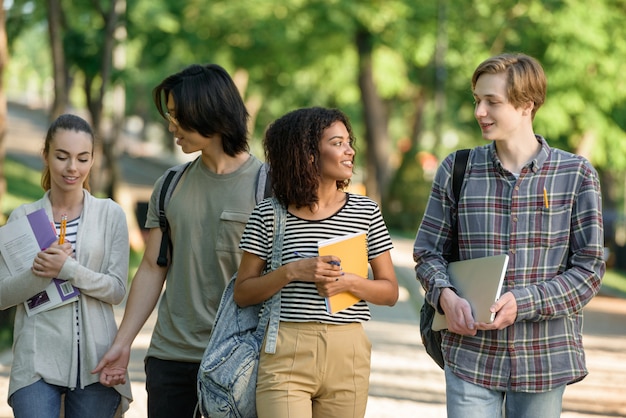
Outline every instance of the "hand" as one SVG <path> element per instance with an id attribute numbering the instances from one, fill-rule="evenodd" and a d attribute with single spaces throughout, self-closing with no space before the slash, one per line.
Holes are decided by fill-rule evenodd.
<path id="1" fill-rule="evenodd" d="M 460 297 L 451 289 L 447 288 L 442 289 L 439 301 L 444 312 L 447 324 L 447 329 L 450 331 L 458 334 L 472 336 L 476 334 L 476 328 L 472 312 L 471 306 L 467 300 Z"/>
<path id="2" fill-rule="evenodd" d="M 353 274 L 342 272 L 342 275 L 335 278 L 334 280 L 322 282 L 316 282 L 316 287 L 319 295 L 323 297 L 330 297 L 342 292 L 350 288 L 350 284 L 353 277 L 359 277 Z"/>
<path id="3" fill-rule="evenodd" d="M 68 257 L 72 257 L 73 255 L 73 251 L 71 243 L 65 242 L 62 244 L 58 244 L 58 240 L 56 244 L 58 248 L 59 248 L 66 253 Z"/>
<path id="4" fill-rule="evenodd" d="M 486 323 L 476 323 L 475 325 L 477 329 L 484 330 L 498 330 L 503 329 L 513 324 L 517 317 L 517 305 L 515 297 L 511 292 L 508 292 L 503 295 L 491 306 L 490 311 L 496 314 L 494 321 L 490 324 Z"/>
<path id="5" fill-rule="evenodd" d="M 103 385 L 109 387 L 126 383 L 126 376 L 130 355 L 130 347 L 122 347 L 113 345 L 102 358 L 94 370 L 91 371 L 92 374 L 100 373 L 99 381 Z"/>
<path id="6" fill-rule="evenodd" d="M 58 276 L 67 258 L 72 255 L 72 246 L 68 243 L 60 244 L 56 243 L 51 246 L 43 250 L 36 255 L 32 265 L 31 270 L 36 276 L 50 278 L 54 278 Z"/>
<path id="7" fill-rule="evenodd" d="M 341 268 L 339 259 L 334 256 L 321 256 L 317 257 L 306 258 L 290 263 L 287 265 L 296 280 L 307 282 L 312 282 L 318 284 L 323 284 L 335 282 L 344 274 Z"/>

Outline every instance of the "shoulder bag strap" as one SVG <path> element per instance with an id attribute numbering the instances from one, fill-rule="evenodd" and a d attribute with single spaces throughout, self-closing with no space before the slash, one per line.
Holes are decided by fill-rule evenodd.
<path id="1" fill-rule="evenodd" d="M 279 291 L 269 299 L 264 302 L 260 319 L 256 331 L 258 335 L 264 335 L 266 339 L 265 348 L 265 353 L 275 353 L 277 333 L 265 332 L 268 326 L 272 329 L 278 329 L 280 319 L 281 299 L 281 292 Z M 275 270 L 281 266 L 282 258 L 282 251 L 286 219 L 286 208 L 275 198 L 271 198 L 273 208 L 274 216 L 273 234 L 271 264 L 271 270 Z"/>

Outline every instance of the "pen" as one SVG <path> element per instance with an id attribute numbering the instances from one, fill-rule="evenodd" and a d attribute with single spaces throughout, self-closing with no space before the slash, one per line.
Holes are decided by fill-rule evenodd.
<path id="1" fill-rule="evenodd" d="M 306 255 L 298 252 L 294 252 L 294 255 L 298 257 L 305 258 L 317 257 L 317 254 Z M 340 263 L 336 261 L 330 261 L 329 264 L 334 265 L 340 266 Z"/>
<path id="2" fill-rule="evenodd" d="M 544 185 L 543 192 L 544 204 L 545 208 L 549 208 L 549 202 L 546 188 Z"/>
<path id="3" fill-rule="evenodd" d="M 67 222 L 67 215 L 63 214 L 61 218 L 61 222 L 59 240 L 59 244 L 63 244 L 65 239 Z"/>
<path id="4" fill-rule="evenodd" d="M 305 254 L 295 251 L 293 254 L 298 257 L 305 258 L 315 257 L 318 255 L 316 254 Z"/>

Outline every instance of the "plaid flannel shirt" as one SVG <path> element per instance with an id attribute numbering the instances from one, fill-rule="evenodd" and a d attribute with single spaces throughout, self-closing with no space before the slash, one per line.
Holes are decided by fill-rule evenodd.
<path id="1" fill-rule="evenodd" d="M 499 331 L 478 331 L 475 336 L 464 336 L 444 331 L 442 347 L 447 366 L 462 379 L 490 389 L 506 391 L 542 392 L 583 379 L 587 373 L 582 342 L 582 309 L 599 290 L 605 269 L 603 254 L 603 229 L 600 186 L 597 174 L 589 162 L 579 156 L 549 147 L 544 138 L 536 136 L 542 147 L 538 156 L 524 167 L 518 178 L 504 168 L 496 155 L 494 143 L 472 149 L 456 213 L 450 181 L 454 156 L 448 156 L 439 167 L 434 180 L 429 201 L 414 244 L 417 277 L 427 291 L 426 298 L 433 306 L 437 306 L 442 287 L 452 287 L 446 272 L 446 262 L 443 256 L 450 253 L 450 232 L 458 214 L 458 238 L 460 259 L 468 259 L 507 253 L 510 257 L 502 293 L 512 291 L 517 303 L 518 315 L 514 324 Z"/>

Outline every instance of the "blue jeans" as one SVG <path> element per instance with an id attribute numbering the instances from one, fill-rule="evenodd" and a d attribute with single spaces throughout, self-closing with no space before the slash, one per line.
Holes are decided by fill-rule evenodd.
<path id="1" fill-rule="evenodd" d="M 42 379 L 32 384 L 18 390 L 10 396 L 9 402 L 16 418 L 58 418 L 60 414 L 62 395 L 65 395 L 64 406 L 64 418 L 82 418 L 86 417 L 101 418 L 113 418 L 121 401 L 121 395 L 113 388 L 106 387 L 99 383 L 95 383 L 87 386 L 83 389 L 77 388 L 71 391 L 70 388 L 49 384 Z"/>
<path id="2" fill-rule="evenodd" d="M 548 392 L 534 393 L 509 391 L 505 392 L 488 389 L 463 380 L 457 376 L 445 366 L 447 412 L 448 418 L 508 418 L 559 418 L 561 414 L 563 393 L 564 395 L 565 385 Z"/>
<path id="3" fill-rule="evenodd" d="M 145 359 L 146 387 L 148 395 L 148 418 L 194 417 L 200 418 L 200 412 L 195 410 L 198 402 L 197 391 L 197 380 L 199 363 L 184 362 L 163 360 L 151 357 Z"/>

